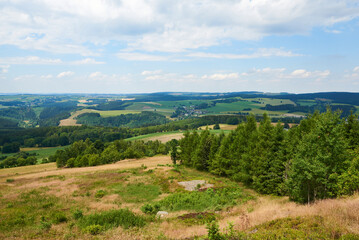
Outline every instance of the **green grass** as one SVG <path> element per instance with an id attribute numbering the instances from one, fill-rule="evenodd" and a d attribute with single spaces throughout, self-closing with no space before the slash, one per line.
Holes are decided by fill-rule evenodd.
<path id="1" fill-rule="evenodd" d="M 61 150 L 67 147 L 68 146 L 61 146 L 59 147 L 45 148 L 43 149 L 27 151 L 29 153 L 36 153 L 36 155 L 37 159 L 42 160 L 40 159 L 47 158 L 51 155 L 56 154 L 54 153 L 58 150 Z"/>
<path id="2" fill-rule="evenodd" d="M 97 111 L 91 111 L 94 112 L 98 113 L 102 116 L 100 117 L 109 117 L 118 116 L 124 114 L 137 114 L 142 112 L 143 111 L 133 110 L 117 110 L 103 111 L 99 111 L 95 110 Z"/>
<path id="3" fill-rule="evenodd" d="M 185 210 L 203 211 L 208 210 L 213 210 L 218 211 L 222 209 L 227 206 L 233 206 L 240 203 L 243 203 L 253 198 L 245 193 L 239 186 L 235 188 L 209 189 L 203 192 L 199 192 L 197 191 L 191 192 L 175 193 L 158 202 L 162 210 L 174 211 Z"/>
<path id="4" fill-rule="evenodd" d="M 68 146 L 59 146 L 61 147 L 56 147 L 46 148 L 34 150 L 27 150 L 23 152 L 27 152 L 32 154 L 35 153 L 38 160 L 38 164 L 42 162 L 40 161 L 45 158 L 47 158 L 51 155 L 54 155 L 57 150 L 63 149 L 67 147 Z M 15 155 L 17 153 L 10 153 L 8 154 L 0 154 L 0 156 L 6 156 L 6 157 Z M 29 149 L 31 149 L 30 147 Z M 23 151 L 22 149 L 21 151 Z"/>
<path id="5" fill-rule="evenodd" d="M 149 202 L 155 199 L 161 194 L 160 187 L 155 185 L 140 183 L 134 183 L 136 184 L 120 185 L 114 187 L 114 192 L 118 194 L 120 194 L 119 195 L 123 201 L 130 203 L 136 203 Z"/>
<path id="6" fill-rule="evenodd" d="M 79 219 L 78 226 L 83 230 L 88 230 L 90 226 L 94 226 L 96 225 L 101 226 L 105 230 L 116 227 L 120 226 L 126 229 L 133 227 L 142 227 L 147 223 L 144 217 L 136 215 L 128 209 L 120 209 L 118 210 L 112 210 L 83 216 L 83 217 Z"/>

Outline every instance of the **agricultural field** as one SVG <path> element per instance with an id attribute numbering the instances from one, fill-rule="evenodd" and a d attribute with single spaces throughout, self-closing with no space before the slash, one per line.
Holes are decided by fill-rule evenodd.
<path id="1" fill-rule="evenodd" d="M 116 163 L 94 167 L 63 169 L 57 169 L 54 163 L 0 170 L 0 238 L 5 239 L 25 238 L 30 239 L 163 239 L 206 239 L 216 236 L 227 237 L 227 239 L 271 239 L 275 236 L 284 239 L 348 239 L 357 239 L 359 229 L 357 222 L 358 196 L 342 199 L 320 201 L 310 205 L 299 205 L 289 201 L 286 197 L 276 197 L 260 195 L 231 180 L 181 166 L 173 166 L 169 156 L 157 156 L 150 158 L 135 160 L 124 160 Z M 196 185 L 193 191 L 187 191 L 179 183 L 194 180 L 204 180 L 208 185 Z M 157 210 L 168 211 L 161 217 L 156 217 Z M 219 225 L 214 224 L 215 219 Z"/>
<path id="2" fill-rule="evenodd" d="M 41 163 L 42 159 L 48 158 L 51 155 L 55 154 L 56 151 L 59 150 L 66 148 L 66 146 L 61 146 L 59 147 L 51 147 L 35 148 L 37 147 L 29 148 L 21 148 L 20 151 L 29 153 L 30 154 L 36 154 L 36 156 L 38 163 Z M 4 154 L 0 153 L 0 157 L 5 156 L 11 156 L 16 154 L 17 153 L 12 153 Z"/>

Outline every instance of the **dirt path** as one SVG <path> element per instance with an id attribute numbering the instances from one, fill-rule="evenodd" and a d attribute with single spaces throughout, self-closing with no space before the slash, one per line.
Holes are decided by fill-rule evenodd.
<path id="1" fill-rule="evenodd" d="M 121 169 L 136 168 L 141 167 L 143 164 L 149 168 L 157 167 L 158 164 L 171 164 L 171 160 L 169 156 L 155 156 L 155 157 L 140 159 L 133 159 L 123 160 L 119 162 L 112 164 L 103 165 L 91 167 L 73 168 L 63 168 L 57 169 L 55 163 L 44 164 L 31 166 L 3 169 L 0 170 L 0 179 L 1 183 L 5 179 L 10 177 L 14 179 L 21 178 L 34 178 L 43 177 L 51 175 L 64 175 L 98 171 L 111 170 Z"/>

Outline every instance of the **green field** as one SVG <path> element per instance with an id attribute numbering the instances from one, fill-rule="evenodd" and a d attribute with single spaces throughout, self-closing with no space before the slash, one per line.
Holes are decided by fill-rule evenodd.
<path id="1" fill-rule="evenodd" d="M 95 112 L 100 114 L 102 118 L 103 117 L 109 117 L 118 116 L 124 114 L 136 114 L 141 113 L 141 111 L 131 110 L 119 110 L 103 111 L 94 110 L 90 112 Z"/>
<path id="2" fill-rule="evenodd" d="M 51 155 L 55 154 L 56 151 L 62 149 L 66 148 L 68 146 L 63 146 L 59 147 L 44 148 L 36 149 L 38 148 L 34 148 L 32 149 L 34 150 L 30 150 L 33 148 L 30 148 L 21 149 L 21 151 L 27 152 L 32 154 L 35 153 L 36 155 L 37 160 L 38 158 L 38 163 L 40 163 L 42 159 L 47 158 Z M 0 154 L 0 156 L 11 156 L 17 154 L 15 153 L 11 153 L 7 154 Z"/>

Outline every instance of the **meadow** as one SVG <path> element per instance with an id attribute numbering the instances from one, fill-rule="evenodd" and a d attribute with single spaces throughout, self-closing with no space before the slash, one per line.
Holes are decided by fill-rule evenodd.
<path id="1" fill-rule="evenodd" d="M 284 239 L 358 239 L 359 228 L 357 224 L 359 204 L 357 195 L 344 199 L 324 200 L 308 205 L 299 205 L 289 201 L 287 197 L 276 197 L 260 195 L 236 182 L 182 166 L 173 166 L 169 156 L 157 156 L 150 158 L 135 160 L 124 160 L 116 163 L 94 167 L 63 169 L 56 169 L 54 163 L 0 170 L 0 238 L 5 239 L 173 239 L 273 239 L 273 236 Z M 199 191 L 189 192 L 183 189 L 177 182 L 203 179 L 214 186 L 206 190 L 198 186 Z M 158 210 L 165 210 L 170 214 L 160 219 L 153 214 Z"/>

